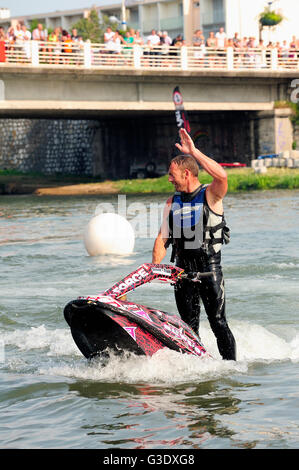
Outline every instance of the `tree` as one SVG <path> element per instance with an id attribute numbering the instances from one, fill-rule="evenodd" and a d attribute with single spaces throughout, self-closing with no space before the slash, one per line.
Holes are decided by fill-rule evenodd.
<path id="1" fill-rule="evenodd" d="M 84 41 L 88 39 L 93 43 L 102 43 L 104 40 L 104 33 L 109 25 L 114 32 L 117 28 L 118 24 L 115 20 L 114 22 L 108 15 L 102 15 L 101 20 L 99 18 L 98 14 L 96 10 L 92 9 L 89 14 L 88 18 L 83 18 L 71 27 L 74 29 L 77 29 L 78 35 L 82 37 Z M 122 30 L 118 32 L 122 34 Z"/>
<path id="2" fill-rule="evenodd" d="M 80 19 L 79 21 L 72 26 L 73 29 L 77 29 L 78 35 L 82 37 L 84 41 L 88 39 L 93 43 L 100 43 L 103 38 L 103 32 L 99 22 L 98 12 L 94 9 L 90 10 L 89 17 Z"/>

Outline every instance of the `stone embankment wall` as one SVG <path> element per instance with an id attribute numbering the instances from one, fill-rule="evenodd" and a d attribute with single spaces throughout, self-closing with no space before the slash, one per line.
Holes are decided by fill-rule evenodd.
<path id="1" fill-rule="evenodd" d="M 25 118 L 0 118 L 0 169 L 13 169 L 25 172 L 34 172 L 51 175 L 65 175 L 95 176 L 104 179 L 116 179 L 134 177 L 146 169 L 149 163 L 155 164 L 155 175 L 166 174 L 169 162 L 175 153 L 175 143 L 178 137 L 174 113 L 164 113 L 157 115 L 147 114 L 132 116 L 107 115 L 97 119 Z M 253 113 L 245 113 L 233 112 L 189 113 L 192 137 L 197 148 L 219 162 L 240 162 L 251 166 L 251 161 L 266 153 L 278 154 L 291 151 L 293 142 L 299 139 L 298 129 L 293 129 L 289 118 L 290 112 L 283 110 L 275 110 L 271 112 Z"/>
<path id="2" fill-rule="evenodd" d="M 103 115 L 97 119 L 29 118 L 14 118 L 0 119 L 0 169 L 14 169 L 25 172 L 36 172 L 51 175 L 55 174 L 93 176 L 108 179 L 132 177 L 148 167 L 149 162 L 155 164 L 155 174 L 159 175 L 167 173 L 169 161 L 175 153 L 175 143 L 178 138 L 174 113 L 153 114 L 147 113 L 132 115 Z M 192 136 L 197 147 L 217 161 L 233 162 L 237 161 L 249 164 L 255 153 L 250 139 L 248 117 L 246 113 L 233 112 L 223 113 L 214 112 L 208 113 L 189 113 Z"/>
<path id="3" fill-rule="evenodd" d="M 61 119 L 57 120 L 47 119 L 0 119 L 0 169 L 14 169 L 26 172 L 37 172 L 45 174 L 62 174 L 85 175 L 92 175 L 93 161 L 92 145 L 94 130 L 91 121 Z"/>

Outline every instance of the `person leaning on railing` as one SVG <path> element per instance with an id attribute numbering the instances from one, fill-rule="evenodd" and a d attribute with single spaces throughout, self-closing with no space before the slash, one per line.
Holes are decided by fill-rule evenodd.
<path id="1" fill-rule="evenodd" d="M 0 27 L 0 62 L 6 62 L 6 52 L 5 43 L 6 37 L 5 32 L 3 28 L 4 27 Z"/>

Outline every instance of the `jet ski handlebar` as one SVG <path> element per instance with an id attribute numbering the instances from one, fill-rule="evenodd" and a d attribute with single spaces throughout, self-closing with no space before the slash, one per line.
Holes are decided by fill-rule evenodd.
<path id="1" fill-rule="evenodd" d="M 211 272 L 193 272 L 185 273 L 185 272 L 180 275 L 181 280 L 182 279 L 184 279 L 189 280 L 194 282 L 198 282 L 199 281 L 203 278 L 212 276 L 215 273 Z"/>

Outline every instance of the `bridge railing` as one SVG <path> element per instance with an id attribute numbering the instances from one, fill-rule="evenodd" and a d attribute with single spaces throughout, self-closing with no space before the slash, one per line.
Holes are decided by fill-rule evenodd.
<path id="1" fill-rule="evenodd" d="M 11 44 L 7 40 L 4 51 L 0 57 L 0 62 L 5 65 L 27 65 L 45 67 L 49 66 L 62 67 L 105 68 L 151 69 L 158 68 L 163 71 L 171 69 L 176 70 L 265 70 L 273 71 L 278 70 L 299 70 L 299 50 L 281 51 L 277 49 L 243 48 L 236 49 L 231 47 L 223 49 L 217 49 L 205 47 L 173 46 L 156 46 L 152 48 L 145 46 L 129 46 L 117 44 L 112 48 L 104 44 L 96 44 L 88 42 L 80 43 L 75 42 L 71 43 L 27 41 Z"/>

